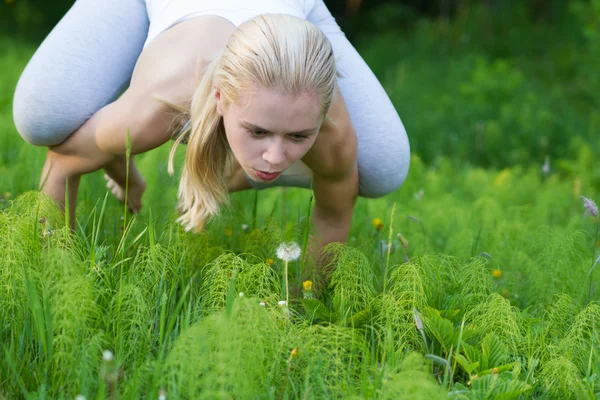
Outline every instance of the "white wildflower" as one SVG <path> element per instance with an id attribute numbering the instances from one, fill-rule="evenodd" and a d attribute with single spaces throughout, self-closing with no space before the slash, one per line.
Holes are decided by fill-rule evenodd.
<path id="1" fill-rule="evenodd" d="M 160 389 L 159 393 L 158 400 L 166 400 L 167 396 L 166 398 L 166 390 L 164 389 Z"/>
<path id="2" fill-rule="evenodd" d="M 264 307 L 265 305 L 266 307 L 266 303 L 264 302 L 260 302 L 259 305 Z"/>
<path id="3" fill-rule="evenodd" d="M 247 231 L 249 228 L 250 227 L 246 224 L 242 224 L 241 227 L 243 231 Z"/>
<path id="4" fill-rule="evenodd" d="M 288 305 L 288 302 L 284 300 L 282 300 L 278 302 L 278 305 L 283 307 Z"/>
<path id="5" fill-rule="evenodd" d="M 239 297 L 244 297 L 244 293 L 242 292 L 240 292 L 239 295 Z"/>
<path id="6" fill-rule="evenodd" d="M 76 400 L 86 400 L 85 396 L 84 396 L 80 394 L 76 396 L 75 399 Z"/>
<path id="7" fill-rule="evenodd" d="M 301 250 L 299 246 L 294 242 L 287 243 L 282 243 L 277 249 L 276 253 L 278 258 L 284 261 L 293 261 L 297 259 L 301 254 Z"/>
<path id="8" fill-rule="evenodd" d="M 104 350 L 103 353 L 103 360 L 106 362 L 111 362 L 114 358 L 114 357 L 113 353 L 109 350 Z"/>
<path id="9" fill-rule="evenodd" d="M 414 193 L 414 196 L 415 200 L 419 201 L 423 198 L 424 194 L 424 191 L 421 187 L 420 190 L 418 192 Z"/>
<path id="10" fill-rule="evenodd" d="M 550 172 L 550 163 L 549 156 L 546 155 L 544 164 L 543 164 L 542 168 L 542 172 L 546 175 L 548 175 Z"/>
<path id="11" fill-rule="evenodd" d="M 586 216 L 590 214 L 595 217 L 599 216 L 598 215 L 598 208 L 595 202 L 592 200 L 583 196 L 581 196 L 584 202 L 584 206 L 586 209 L 585 215 L 583 216 Z"/>

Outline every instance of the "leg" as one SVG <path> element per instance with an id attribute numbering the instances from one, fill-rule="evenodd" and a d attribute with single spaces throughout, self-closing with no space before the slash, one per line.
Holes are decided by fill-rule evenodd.
<path id="1" fill-rule="evenodd" d="M 205 17 L 201 24 L 182 23 L 162 34 L 150 43 L 139 57 L 128 89 L 115 101 L 101 108 L 66 140 L 50 149 L 47 165 L 48 179 L 44 191 L 64 205 L 64 182 L 104 167 L 110 175 L 111 171 L 107 165 L 114 167 L 109 187 L 119 197 L 125 185 L 124 160 L 126 137 L 130 133 L 132 154 L 146 152 L 163 144 L 171 138 L 171 126 L 181 123 L 180 115 L 167 105 L 156 99 L 156 95 L 177 104 L 183 104 L 193 96 L 197 82 L 197 71 L 203 69 L 202 64 L 224 45 L 233 28 L 229 23 Z M 138 210 L 140 205 L 132 204 L 131 180 L 135 178 L 135 171 L 130 171 L 130 207 Z M 193 32 L 187 30 L 193 26 Z"/>
<path id="2" fill-rule="evenodd" d="M 117 98 L 129 82 L 132 72 L 145 40 L 149 25 L 144 0 L 78 0 L 43 42 L 29 62 L 19 80 L 14 97 L 13 110 L 15 125 L 24 139 L 35 145 L 47 146 L 59 144 L 63 141 L 96 112 L 102 107 Z"/>
<path id="3" fill-rule="evenodd" d="M 392 103 L 372 71 L 344 35 L 322 0 L 317 0 L 307 19 L 319 27 L 327 36 L 333 47 L 339 70 L 343 77 L 338 80 L 340 88 L 350 114 L 351 120 L 358 136 L 358 159 L 360 195 L 364 197 L 381 197 L 397 189 L 404 181 L 408 173 L 410 157 L 410 148 L 405 129 Z"/>
<path id="4" fill-rule="evenodd" d="M 34 145 L 51 146 L 61 143 L 104 106 L 118 97 L 127 85 L 146 38 L 149 24 L 144 0 L 77 0 L 72 7 L 43 42 L 28 64 L 19 80 L 14 97 L 13 114 L 16 127 L 24 139 Z M 64 206 L 64 182 L 54 182 L 50 180 L 50 184 L 44 191 Z M 70 203 L 74 208 L 79 176 L 69 178 L 70 194 Z M 44 184 L 56 155 L 50 149 L 41 179 Z M 108 165 L 108 172 L 115 169 Z M 53 179 L 59 171 L 54 171 Z M 71 221 L 75 220 L 72 212 Z"/>

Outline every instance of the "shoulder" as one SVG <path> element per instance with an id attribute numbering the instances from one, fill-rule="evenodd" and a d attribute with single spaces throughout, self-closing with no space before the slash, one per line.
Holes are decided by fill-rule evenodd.
<path id="1" fill-rule="evenodd" d="M 317 138 L 312 148 L 303 159 L 306 164 L 312 170 L 316 177 L 320 177 L 328 180 L 335 180 L 342 179 L 353 170 L 356 164 L 357 150 L 357 136 L 351 121 L 343 97 L 337 88 L 336 92 L 328 113 L 322 125 Z"/>

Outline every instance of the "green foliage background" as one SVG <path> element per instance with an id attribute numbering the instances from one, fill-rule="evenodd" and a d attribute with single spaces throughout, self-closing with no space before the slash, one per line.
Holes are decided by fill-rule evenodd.
<path id="1" fill-rule="evenodd" d="M 141 214 L 123 219 L 123 206 L 107 194 L 100 172 L 85 177 L 79 190 L 77 235 L 68 234 L 62 214 L 36 189 L 45 151 L 23 143 L 12 124 L 11 97 L 20 74 L 37 44 L 11 36 L 0 40 L 0 234 L 0 398 L 111 398 L 156 398 L 163 389 L 169 398 L 326 398 L 595 399 L 600 395 L 598 221 L 584 214 L 581 195 L 598 200 L 598 138 L 600 1 L 550 2 L 511 2 L 490 9 L 491 2 L 439 2 L 437 11 L 416 2 L 370 5 L 352 22 L 351 37 L 387 90 L 407 128 L 413 153 L 408 180 L 398 191 L 382 199 L 358 200 L 348 244 L 329 247 L 335 269 L 331 283 L 318 297 L 280 307 L 276 303 L 284 297 L 284 266 L 274 251 L 283 240 L 304 244 L 311 193 L 296 189 L 233 193 L 231 206 L 200 235 L 185 234 L 174 221 L 177 180 L 166 173 L 168 145 L 139 157 L 138 165 L 149 183 Z M 289 263 L 292 286 L 301 288 L 302 260 Z M 17 1 L 2 6 L 35 7 L 43 3 Z M 101 359 L 106 348 L 114 353 L 114 361 Z M 372 219 L 381 217 L 385 228 L 377 230 Z M 548 156 L 550 173 L 540 170 Z"/>

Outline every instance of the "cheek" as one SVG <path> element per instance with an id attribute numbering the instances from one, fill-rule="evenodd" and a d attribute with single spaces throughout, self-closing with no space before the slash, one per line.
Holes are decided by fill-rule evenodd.
<path id="1" fill-rule="evenodd" d="M 308 140 L 306 140 L 301 144 L 297 146 L 299 154 L 300 152 L 302 158 L 312 147 L 316 141 L 316 138 L 312 138 Z"/>
<path id="2" fill-rule="evenodd" d="M 240 161 L 251 159 L 260 153 L 260 147 L 257 142 L 251 139 L 245 130 L 241 129 L 230 129 L 226 131 L 227 139 L 234 156 Z"/>

